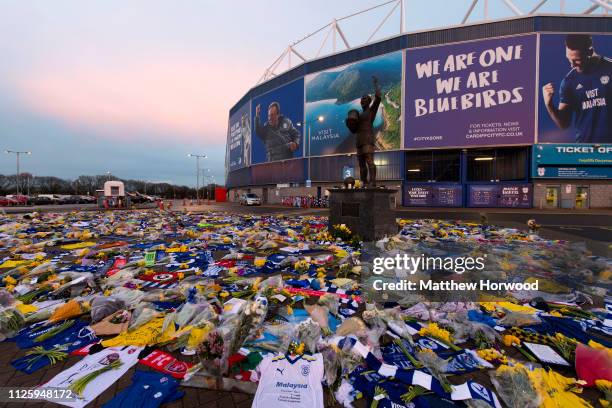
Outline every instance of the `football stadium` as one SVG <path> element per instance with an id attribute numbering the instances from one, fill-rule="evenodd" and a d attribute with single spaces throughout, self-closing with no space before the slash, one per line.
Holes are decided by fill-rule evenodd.
<path id="1" fill-rule="evenodd" d="M 578 209 L 612 208 L 612 107 L 612 61 L 612 20 L 606 15 L 540 15 L 535 13 L 512 18 L 402 34 L 350 48 L 339 28 L 332 26 L 347 48 L 323 57 L 305 59 L 290 45 L 284 55 L 297 55 L 300 64 L 276 75 L 274 67 L 230 109 L 227 134 L 226 173 L 229 200 L 238 201 L 243 193 L 255 193 L 263 203 L 305 206 L 325 206 L 329 188 L 342 185 L 346 177 L 360 178 L 354 135 L 345 124 L 348 111 L 361 110 L 360 99 L 365 93 L 374 97 L 373 77 L 377 77 L 380 94 L 373 126 L 376 140 L 375 160 L 378 185 L 396 189 L 395 205 L 410 207 L 460 207 Z"/>

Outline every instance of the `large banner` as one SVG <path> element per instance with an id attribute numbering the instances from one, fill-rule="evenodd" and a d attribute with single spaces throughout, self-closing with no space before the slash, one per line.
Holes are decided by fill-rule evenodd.
<path id="1" fill-rule="evenodd" d="M 560 34 L 541 34 L 540 39 L 540 63 L 539 82 L 540 98 L 538 108 L 538 143 L 612 143 L 612 45 L 612 35 Z"/>
<path id="2" fill-rule="evenodd" d="M 309 75 L 305 79 L 306 98 L 305 111 L 307 129 L 305 129 L 306 147 L 306 155 L 315 156 L 356 152 L 355 137 L 347 128 L 345 122 L 348 112 L 352 109 L 363 111 L 359 101 L 363 95 L 368 94 L 373 98 L 375 91 L 372 80 L 373 75 L 377 77 L 382 91 L 381 101 L 373 124 L 377 150 L 396 150 L 401 148 L 401 93 L 402 71 L 402 52 L 400 51 L 333 69 Z M 310 131 L 310 140 L 308 137 L 308 127 Z M 311 143 L 308 149 L 308 139 Z"/>
<path id="3" fill-rule="evenodd" d="M 231 171 L 247 166 L 251 165 L 251 126 L 250 103 L 246 103 L 236 112 L 230 118 L 229 124 L 228 147 L 228 169 Z"/>
<path id="4" fill-rule="evenodd" d="M 406 50 L 404 148 L 465 147 L 522 144 L 529 144 L 534 142 L 535 109 L 536 35 L 526 35 L 424 48 Z"/>
<path id="5" fill-rule="evenodd" d="M 304 83 L 302 78 L 291 83 L 278 88 L 252 100 L 251 108 L 252 122 L 252 164 L 297 158 L 303 156 L 303 117 Z"/>

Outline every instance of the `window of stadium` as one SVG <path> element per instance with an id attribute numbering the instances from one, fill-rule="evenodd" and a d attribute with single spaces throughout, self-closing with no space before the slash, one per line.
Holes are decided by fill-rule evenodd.
<path id="1" fill-rule="evenodd" d="M 445 182 L 460 182 L 460 151 L 450 151 L 442 150 L 440 151 L 418 152 L 407 152 L 406 166 L 407 180 L 414 182 L 428 182 L 432 181 Z"/>
<path id="2" fill-rule="evenodd" d="M 479 149 L 470 150 L 467 155 L 467 182 L 480 181 L 485 182 L 526 180 L 526 169 L 527 152 L 526 148 L 520 147 L 518 148 Z"/>

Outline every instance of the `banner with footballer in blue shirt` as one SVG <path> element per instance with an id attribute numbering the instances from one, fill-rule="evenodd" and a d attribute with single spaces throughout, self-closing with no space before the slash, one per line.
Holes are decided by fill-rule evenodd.
<path id="1" fill-rule="evenodd" d="M 584 143 L 597 144 L 612 143 L 612 35 L 568 34 L 540 34 L 540 40 L 538 126 L 538 143 Z"/>

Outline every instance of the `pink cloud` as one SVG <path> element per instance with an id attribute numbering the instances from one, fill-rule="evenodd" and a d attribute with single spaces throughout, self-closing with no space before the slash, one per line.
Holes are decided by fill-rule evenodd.
<path id="1" fill-rule="evenodd" d="M 95 66 L 83 66 L 30 73 L 16 82 L 18 94 L 28 109 L 40 114 L 60 121 L 69 126 L 91 131 L 101 137 L 116 140 L 142 139 L 145 133 L 147 140 L 160 140 L 161 135 L 171 135 L 181 141 L 198 141 L 221 145 L 225 142 L 227 127 L 228 109 L 253 85 L 250 81 L 258 75 L 243 65 L 208 62 L 169 61 L 165 62 L 141 63 L 106 68 Z"/>

